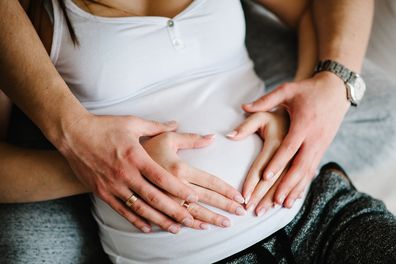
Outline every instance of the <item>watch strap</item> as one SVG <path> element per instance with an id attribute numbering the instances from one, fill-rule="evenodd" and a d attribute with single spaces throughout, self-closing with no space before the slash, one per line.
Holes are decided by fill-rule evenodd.
<path id="1" fill-rule="evenodd" d="M 348 82 L 355 77 L 355 73 L 343 65 L 335 61 L 329 60 L 323 60 L 325 61 L 321 61 L 316 65 L 315 72 L 316 73 L 323 71 L 329 71 L 335 74 L 340 78 L 346 83 Z"/>

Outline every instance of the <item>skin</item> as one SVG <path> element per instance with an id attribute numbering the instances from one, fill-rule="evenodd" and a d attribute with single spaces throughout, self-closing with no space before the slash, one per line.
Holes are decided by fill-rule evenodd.
<path id="1" fill-rule="evenodd" d="M 287 135 L 263 171 L 263 180 L 270 180 L 277 177 L 289 166 L 279 180 L 274 195 L 274 201 L 279 204 L 290 208 L 312 179 L 323 155 L 334 138 L 339 127 L 351 104 L 346 99 L 345 85 L 336 75 L 329 72 L 322 72 L 310 77 L 301 78 L 297 76 L 296 81 L 283 84 L 271 92 L 253 102 L 243 105 L 243 109 L 249 113 L 268 111 L 279 105 L 286 107 L 290 117 L 290 127 Z M 360 72 L 369 38 L 373 12 L 373 1 L 315 0 L 310 6 L 317 43 L 317 56 L 318 60 L 331 59 L 337 61 L 356 72 Z M 308 18 L 301 19 L 301 23 L 310 23 Z M 244 192 L 245 198 L 249 197 L 249 193 Z M 299 49 L 301 58 L 302 44 Z M 260 208 L 256 208 L 256 212 L 260 212 Z"/>
<path id="2" fill-rule="evenodd" d="M 137 189 L 148 189 L 153 190 L 141 197 L 160 213 L 172 219 L 173 223 L 167 228 L 171 232 L 178 231 L 178 223 L 184 223 L 193 228 L 193 217 L 188 211 L 161 191 L 165 191 L 180 199 L 196 203 L 198 197 L 194 190 L 172 175 L 151 159 L 140 143 L 139 138 L 143 136 L 153 136 L 176 129 L 177 123 L 164 124 L 131 116 L 96 116 L 88 113 L 73 95 L 52 64 L 44 47 L 18 1 L 0 1 L 0 38 L 8 41 L 0 43 L 0 78 L 1 88 L 10 99 L 15 103 L 26 113 L 67 160 L 74 173 L 87 189 L 92 191 L 133 224 L 142 230 L 148 230 L 149 226 L 139 214 L 125 208 L 124 202 L 128 197 L 123 196 L 118 190 L 118 186 L 125 186 L 133 191 Z M 162 204 L 159 209 L 155 202 L 160 200 L 170 201 L 166 205 Z M 21 43 L 29 43 L 29 46 L 19 45 Z M 19 29 L 17 35 L 14 31 L 15 27 Z M 153 222 L 157 219 L 147 219 Z"/>
<path id="3" fill-rule="evenodd" d="M 136 117 L 104 117 L 94 116 L 87 113 L 70 93 L 65 84 L 51 64 L 30 24 L 16 1 L 5 1 L 0 4 L 0 37 L 5 37 L 10 41 L 1 44 L 2 54 L 0 64 L 8 70 L 0 69 L 0 80 L 7 95 L 22 108 L 66 158 L 74 172 L 81 181 L 132 223 L 141 228 L 147 227 L 140 214 L 121 209 L 126 196 L 117 192 L 117 186 L 128 186 L 130 190 L 160 187 L 182 200 L 198 200 L 194 191 L 171 174 L 166 172 L 152 160 L 139 142 L 140 136 L 152 136 L 175 130 L 175 125 L 165 125 L 140 119 Z M 312 69 L 313 61 L 308 59 L 310 66 L 302 67 L 297 73 L 296 80 L 304 80 L 281 86 L 273 92 L 243 108 L 248 112 L 265 112 L 280 104 L 285 106 L 290 116 L 291 124 L 287 135 L 264 170 L 264 177 L 272 174 L 279 178 L 269 191 L 278 203 L 288 206 L 302 191 L 310 180 L 319 161 L 315 160 L 312 164 L 305 164 L 310 155 L 316 157 L 321 156 L 334 136 L 349 105 L 345 98 L 345 88 L 338 78 L 328 73 L 317 74 L 312 79 L 306 76 Z M 353 17 L 346 13 L 350 6 L 341 1 L 321 1 L 326 4 L 314 3 L 311 7 L 313 16 L 322 18 L 314 21 L 315 30 L 319 31 L 317 43 L 320 48 L 316 57 L 334 59 L 353 69 L 354 62 L 357 66 L 363 55 L 354 48 L 364 46 L 366 33 L 365 24 L 359 36 L 353 35 L 353 46 L 350 42 L 351 19 L 358 21 L 371 7 L 361 4 Z M 300 41 L 311 40 L 310 33 L 303 33 L 303 23 L 312 23 L 308 13 L 307 19 L 290 18 L 281 12 L 275 12 L 289 25 L 293 25 L 300 30 Z M 193 217 L 187 211 L 176 207 L 174 202 L 174 212 L 168 208 L 157 208 L 158 212 L 182 222 Z M 315 59 L 315 53 L 309 52 L 300 45 L 300 64 L 308 55 Z M 155 8 L 151 9 L 146 6 L 139 15 L 151 15 Z M 313 144 L 324 140 L 329 142 L 317 150 Z M 13 44 L 27 41 L 33 45 L 28 48 Z M 166 199 L 162 193 L 152 192 L 151 197 Z M 336 7 L 330 15 L 321 5 Z M 341 110 L 328 116 L 328 107 Z M 86 136 L 87 131 L 97 131 L 95 137 Z M 155 184 L 147 186 L 142 174 Z M 21 29 L 18 35 L 13 34 L 13 25 Z M 301 16 L 307 8 L 298 9 L 296 17 Z M 137 12 L 124 5 L 123 12 Z M 260 1 L 270 7 L 276 1 Z M 291 168 L 282 174 L 283 169 L 291 162 Z M 329 124 L 323 133 L 322 127 L 323 123 Z M 119 132 L 115 138 L 111 132 L 115 130 Z M 164 16 L 172 16 L 172 13 L 163 13 Z M 114 142 L 104 146 L 102 142 Z M 298 155 L 292 160 L 293 156 L 300 149 Z M 38 50 L 33 55 L 29 50 Z M 115 158 L 107 153 L 116 153 Z M 288 196 L 289 202 L 281 198 Z M 244 197 L 249 197 L 249 193 L 244 193 Z M 21 14 L 15 17 L 9 14 Z M 356 22 L 352 30 L 356 31 Z M 155 204 L 148 204 L 155 209 Z M 21 69 L 25 74 L 20 76 Z M 47 105 L 48 100 L 53 103 Z M 87 128 L 82 131 L 81 127 Z"/>
<path id="4" fill-rule="evenodd" d="M 0 147 L 0 151 L 3 155 L 0 160 L 3 164 L 2 181 L 5 191 L 1 197 L 1 202 L 20 202 L 44 200 L 57 198 L 89 191 L 89 188 L 84 188 L 80 181 L 73 180 L 72 171 L 58 153 L 44 152 L 16 148 L 4 143 Z M 239 215 L 245 214 L 244 208 L 238 203 L 243 203 L 243 197 L 236 190 L 226 183 L 206 173 L 184 166 L 184 170 L 189 168 L 189 173 L 184 172 L 183 175 L 188 176 L 188 181 L 179 177 L 182 182 L 194 189 L 203 197 L 200 201 Z M 154 209 L 164 207 L 169 211 L 175 203 L 175 210 L 186 210 L 180 206 L 180 199 L 171 194 L 163 200 L 158 200 L 153 193 L 153 188 L 136 186 L 135 191 L 142 197 L 150 197 L 145 203 L 143 199 L 137 201 L 131 209 L 143 217 L 142 218 L 160 226 L 165 230 L 175 233 L 180 230 L 180 226 L 176 224 L 168 218 Z M 196 220 L 188 223 L 183 219 L 183 224 L 195 228 L 204 229 L 208 226 L 199 219 L 227 228 L 230 224 L 228 219 L 212 212 L 203 207 L 192 203 L 189 209 Z M 38 32 L 48 53 L 50 52 L 52 32 L 52 26 L 47 17 L 43 17 L 39 26 Z M 171 137 L 178 140 L 177 144 L 184 148 L 188 145 L 199 144 L 202 137 L 196 134 L 195 136 Z M 118 185 L 114 192 L 118 192 L 123 201 L 127 200 L 131 194 L 130 189 Z M 174 170 L 175 166 L 170 166 L 167 161 L 162 159 L 163 162 L 158 162 L 162 168 L 166 168 L 175 175 L 180 176 Z M 197 177 L 201 179 L 205 178 L 209 182 L 218 184 L 199 189 L 202 180 L 198 182 Z M 144 225 L 138 226 L 143 232 L 150 232 L 150 227 L 148 221 L 141 221 Z M 117 210 L 128 219 L 128 209 L 122 204 Z M 103 182 L 103 188 L 112 188 L 111 179 L 104 179 L 110 182 Z M 157 150 L 165 150 L 164 144 L 157 140 L 156 142 L 162 146 L 156 146 Z M 32 175 L 28 185 L 26 182 L 26 175 Z M 56 177 L 50 177 L 56 170 L 60 170 Z M 22 162 L 29 165 L 22 167 L 16 165 Z M 2 111 L 2 116 L 7 120 L 6 111 Z M 153 207 L 148 205 L 149 202 L 155 203 Z M 2 96 L 0 98 L 5 101 L 6 97 Z M 206 138 L 206 143 L 211 143 Z M 194 185 L 189 184 L 190 180 Z"/>

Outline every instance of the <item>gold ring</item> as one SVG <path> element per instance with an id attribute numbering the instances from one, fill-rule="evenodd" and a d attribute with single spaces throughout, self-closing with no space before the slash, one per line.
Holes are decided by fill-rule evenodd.
<path id="1" fill-rule="evenodd" d="M 185 201 L 183 201 L 182 206 L 186 208 L 187 210 L 189 208 L 190 204 L 189 202 Z"/>
<path id="2" fill-rule="evenodd" d="M 139 199 L 132 193 L 130 197 L 125 201 L 125 204 L 129 207 L 130 207 Z"/>

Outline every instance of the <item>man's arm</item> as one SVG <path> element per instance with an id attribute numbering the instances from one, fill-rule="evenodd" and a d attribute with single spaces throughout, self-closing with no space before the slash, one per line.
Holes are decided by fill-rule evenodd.
<path id="1" fill-rule="evenodd" d="M 374 0 L 368 0 L 363 1 L 355 0 L 313 0 L 313 8 L 314 22 L 318 36 L 318 54 L 320 60 L 329 59 L 337 61 L 356 72 L 360 72 L 363 62 L 369 39 L 372 22 L 374 7 Z"/>
<path id="2" fill-rule="evenodd" d="M 0 46 L 0 81 L 2 89 L 12 100 L 16 104 L 38 125 L 46 136 L 58 147 L 64 146 L 64 139 L 63 130 L 70 126 L 83 116 L 86 116 L 88 113 L 71 93 L 67 86 L 52 64 L 48 55 L 45 49 L 26 14 L 17 0 L 0 1 Z"/>
<path id="3" fill-rule="evenodd" d="M 292 82 L 284 84 L 250 104 L 243 105 L 246 112 L 268 111 L 279 105 L 284 105 L 288 110 L 290 117 L 290 126 L 288 134 L 275 154 L 263 172 L 264 179 L 269 179 L 285 168 L 290 161 L 292 166 L 281 179 L 275 195 L 275 201 L 290 208 L 294 201 L 310 182 L 323 155 L 334 138 L 343 119 L 350 106 L 350 102 L 347 100 L 345 85 L 341 79 L 329 72 L 321 72 L 309 78 L 308 71 Z M 317 52 L 316 57 L 320 59 L 330 59 L 338 61 L 355 71 L 360 71 L 364 57 L 369 36 L 373 12 L 373 0 L 362 1 L 358 0 L 314 0 L 311 6 L 317 38 Z M 310 46 L 299 46 L 299 61 L 304 60 L 308 54 L 312 54 L 308 50 Z M 300 35 L 300 44 L 302 40 Z"/>
<path id="4" fill-rule="evenodd" d="M 156 135 L 160 133 L 176 129 L 175 123 L 167 124 L 144 120 L 137 117 L 125 117 L 95 116 L 90 114 L 86 110 L 73 95 L 51 62 L 45 49 L 18 0 L 0 1 L 0 87 L 8 96 L 17 105 L 30 117 L 68 161 L 71 167 L 81 182 L 137 227 L 142 230 L 149 230 L 149 225 L 139 216 L 146 215 L 148 220 L 166 215 L 168 230 L 175 231 L 179 230 L 177 223 L 187 223 L 192 226 L 193 219 L 190 213 L 162 192 L 164 190 L 181 199 L 194 202 L 198 199 L 194 191 L 153 161 L 144 150 L 139 141 L 139 137 Z M 155 216 L 149 215 L 147 209 L 135 214 L 125 204 L 132 191 L 136 193 L 153 208 L 158 212 Z"/>

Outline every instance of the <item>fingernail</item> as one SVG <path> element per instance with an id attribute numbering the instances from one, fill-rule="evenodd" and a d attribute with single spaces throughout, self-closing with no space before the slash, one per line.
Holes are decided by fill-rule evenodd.
<path id="1" fill-rule="evenodd" d="M 198 201 L 198 197 L 195 195 L 192 194 L 188 196 L 186 200 L 187 201 L 191 203 L 197 202 Z"/>
<path id="2" fill-rule="evenodd" d="M 266 179 L 269 180 L 273 178 L 274 177 L 274 173 L 271 171 L 266 174 Z"/>
<path id="3" fill-rule="evenodd" d="M 141 228 L 142 232 L 146 233 L 150 233 L 151 231 L 152 230 L 148 227 L 145 226 Z"/>
<path id="4" fill-rule="evenodd" d="M 254 205 L 252 204 L 248 204 L 246 208 L 247 212 L 251 213 L 254 207 Z"/>
<path id="5" fill-rule="evenodd" d="M 204 135 L 203 138 L 208 139 L 213 139 L 217 136 L 214 134 L 207 134 L 209 135 Z"/>
<path id="6" fill-rule="evenodd" d="M 238 132 L 234 130 L 234 131 L 229 132 L 226 136 L 230 138 L 234 138 L 238 133 Z"/>
<path id="7" fill-rule="evenodd" d="M 169 126 L 173 126 L 177 125 L 177 122 L 174 120 L 170 120 L 172 121 L 167 121 L 163 123 L 164 125 Z"/>
<path id="8" fill-rule="evenodd" d="M 222 222 L 222 226 L 225 227 L 230 227 L 231 225 L 231 224 L 230 220 L 223 220 Z"/>
<path id="9" fill-rule="evenodd" d="M 303 195 L 301 192 L 298 196 L 299 200 L 300 199 L 304 196 Z"/>
<path id="10" fill-rule="evenodd" d="M 189 218 L 184 218 L 186 219 L 183 219 L 182 223 L 184 226 L 191 227 L 193 226 L 193 221 L 194 223 L 193 219 Z"/>
<path id="11" fill-rule="evenodd" d="M 201 223 L 200 226 L 201 229 L 203 230 L 207 230 L 211 227 L 209 225 L 205 223 Z"/>
<path id="12" fill-rule="evenodd" d="M 280 202 L 277 204 L 282 205 L 283 204 L 285 199 L 285 195 L 283 193 L 281 196 L 280 194 L 278 201 Z"/>
<path id="13" fill-rule="evenodd" d="M 235 211 L 236 214 L 241 216 L 242 215 L 246 215 L 246 211 L 241 207 L 237 207 Z"/>
<path id="14" fill-rule="evenodd" d="M 290 203 L 288 203 L 290 208 L 293 207 L 293 206 L 295 202 L 294 198 L 293 200 L 292 198 L 289 202 Z"/>
<path id="15" fill-rule="evenodd" d="M 242 105 L 249 108 L 253 106 L 253 103 L 246 103 L 248 104 L 244 104 Z"/>
<path id="16" fill-rule="evenodd" d="M 266 211 L 266 208 L 262 208 L 258 210 L 257 215 L 259 217 L 263 215 Z"/>
<path id="17" fill-rule="evenodd" d="M 238 203 L 242 204 L 246 201 L 245 200 L 240 194 L 238 194 L 234 196 L 234 201 L 238 202 Z"/>
<path id="18" fill-rule="evenodd" d="M 180 227 L 176 225 L 171 225 L 168 229 L 168 231 L 174 234 L 178 233 L 180 229 Z"/>
<path id="19" fill-rule="evenodd" d="M 251 197 L 251 194 L 247 194 L 245 198 L 245 204 L 249 204 L 248 203 Z"/>

